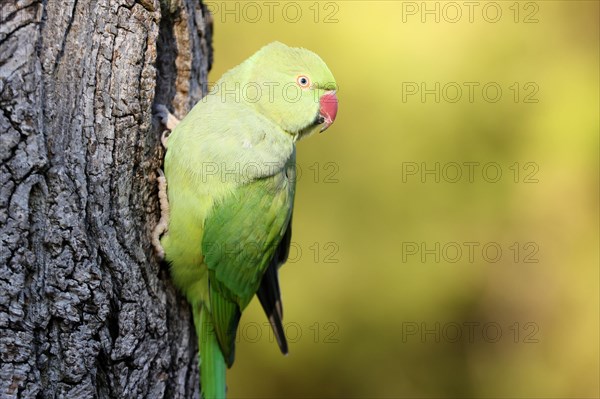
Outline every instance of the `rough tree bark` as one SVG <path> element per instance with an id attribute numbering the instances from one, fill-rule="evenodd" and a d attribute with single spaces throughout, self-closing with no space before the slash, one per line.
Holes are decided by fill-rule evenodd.
<path id="1" fill-rule="evenodd" d="M 211 63 L 211 20 L 206 8 L 197 0 L 0 0 L 0 381 L 0 398 L 162 398 L 198 397 L 197 348 L 188 305 L 171 284 L 167 268 L 158 264 L 150 244 L 150 232 L 158 220 L 156 172 L 162 161 L 161 128 L 152 115 L 153 104 L 160 102 L 182 117 L 202 95 Z"/>

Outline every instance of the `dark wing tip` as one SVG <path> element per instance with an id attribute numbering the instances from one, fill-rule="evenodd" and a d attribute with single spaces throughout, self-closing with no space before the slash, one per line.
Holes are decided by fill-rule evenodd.
<path id="1" fill-rule="evenodd" d="M 284 354 L 288 354 L 288 346 L 282 322 L 282 307 L 278 289 L 274 289 L 278 286 L 277 277 L 277 273 L 276 269 L 272 269 L 271 271 L 266 273 L 259 289 L 257 295 L 264 310 L 268 318 L 280 350 Z"/>
<path id="2" fill-rule="evenodd" d="M 288 349 L 288 345 L 282 323 L 282 320 L 276 314 L 272 314 L 269 318 L 270 323 L 274 332 L 279 348 L 283 355 L 287 355 L 289 353 Z"/>
<path id="3" fill-rule="evenodd" d="M 286 339 L 282 321 L 283 317 L 283 311 L 278 276 L 278 269 L 285 261 L 288 255 L 291 238 L 291 220 L 290 220 L 286 231 L 274 254 L 268 267 L 263 275 L 257 294 L 261 304 L 268 318 L 280 349 L 284 355 L 288 355 L 288 344 Z"/>

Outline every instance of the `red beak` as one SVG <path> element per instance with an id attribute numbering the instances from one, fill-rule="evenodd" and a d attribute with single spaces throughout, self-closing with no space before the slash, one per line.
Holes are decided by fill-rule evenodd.
<path id="1" fill-rule="evenodd" d="M 328 128 L 334 121 L 336 117 L 338 108 L 338 101 L 335 90 L 331 91 L 327 91 L 320 99 L 320 109 L 319 113 L 320 117 L 323 121 L 323 126 L 320 131 L 322 132 Z"/>

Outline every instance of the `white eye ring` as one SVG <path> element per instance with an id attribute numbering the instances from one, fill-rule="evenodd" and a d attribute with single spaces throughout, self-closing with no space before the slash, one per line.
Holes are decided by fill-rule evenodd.
<path id="1" fill-rule="evenodd" d="M 304 75 L 300 75 L 297 79 L 297 84 L 302 88 L 306 88 L 310 87 L 311 81 L 310 83 L 310 79 L 306 76 Z"/>

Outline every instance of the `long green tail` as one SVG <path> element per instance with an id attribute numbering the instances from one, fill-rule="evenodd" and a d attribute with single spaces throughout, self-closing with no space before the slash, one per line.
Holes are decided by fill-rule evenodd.
<path id="1" fill-rule="evenodd" d="M 201 305 L 194 305 L 193 310 L 194 320 L 196 331 L 198 337 L 199 355 L 200 375 L 202 395 L 203 399 L 226 399 L 226 371 L 227 367 L 217 339 L 214 325 L 212 321 L 211 316 L 207 309 L 203 309 Z"/>

